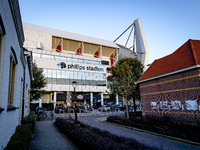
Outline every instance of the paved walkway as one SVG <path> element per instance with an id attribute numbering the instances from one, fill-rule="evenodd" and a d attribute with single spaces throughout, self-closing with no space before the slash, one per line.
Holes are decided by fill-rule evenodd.
<path id="1" fill-rule="evenodd" d="M 162 144 L 163 149 L 168 150 L 200 150 L 200 147 L 198 147 L 186 144 L 171 140 L 155 136 L 139 132 L 136 131 L 123 128 L 107 124 L 96 121 L 94 120 L 96 119 L 104 117 L 102 116 L 78 116 L 78 120 L 83 122 L 89 125 L 99 128 L 103 130 L 106 130 L 114 134 L 118 134 L 116 135 L 127 137 L 134 138 L 140 142 L 149 145 L 154 145 L 160 148 Z"/>
<path id="2" fill-rule="evenodd" d="M 78 150 L 74 145 L 74 144 L 70 142 L 70 140 L 66 138 L 67 137 L 58 130 L 53 123 L 53 121 L 38 121 L 36 122 L 34 138 L 31 142 L 31 147 L 29 147 L 33 150 Z"/>

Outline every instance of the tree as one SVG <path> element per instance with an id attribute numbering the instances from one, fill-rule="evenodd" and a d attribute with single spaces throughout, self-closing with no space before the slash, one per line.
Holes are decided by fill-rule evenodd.
<path id="1" fill-rule="evenodd" d="M 120 94 L 122 94 L 126 101 L 127 118 L 129 118 L 128 109 L 128 98 L 129 100 L 132 96 L 134 99 L 134 108 L 135 106 L 135 99 L 138 95 L 138 91 L 136 82 L 142 74 L 143 70 L 143 66 L 140 61 L 134 58 L 125 58 L 120 60 L 119 60 L 117 65 L 112 69 L 112 75 L 115 79 L 116 80 L 118 89 Z M 136 109 L 133 110 L 136 111 Z"/>
<path id="2" fill-rule="evenodd" d="M 108 77 L 108 79 L 110 82 L 110 89 L 108 92 L 106 89 L 106 93 L 107 92 L 109 97 L 112 102 L 112 104 L 115 99 L 117 93 L 118 94 L 117 82 L 112 79 L 110 78 L 112 77 Z M 113 111 L 113 105 L 112 107 L 112 113 Z"/>
<path id="3" fill-rule="evenodd" d="M 37 68 L 37 66 L 35 62 L 33 64 L 33 81 L 32 79 L 31 84 L 30 97 L 32 102 L 32 100 L 36 100 L 40 99 L 44 91 L 44 90 L 41 89 L 44 88 L 46 84 L 46 81 L 43 74 L 42 75 L 43 71 L 43 70 Z"/>

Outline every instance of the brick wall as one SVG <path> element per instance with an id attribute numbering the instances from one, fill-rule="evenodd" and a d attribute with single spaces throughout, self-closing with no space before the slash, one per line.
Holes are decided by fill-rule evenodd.
<path id="1" fill-rule="evenodd" d="M 198 111 L 196 111 L 186 110 L 186 107 L 185 100 L 197 100 L 199 105 L 200 86 L 199 79 L 200 71 L 197 69 L 192 69 L 194 70 L 187 71 L 180 73 L 160 78 L 149 81 L 142 83 L 140 83 L 140 90 L 142 102 L 142 110 L 147 114 L 153 114 L 158 115 L 163 114 L 173 116 L 184 116 L 185 119 L 187 117 L 196 118 L 197 116 Z M 180 110 L 176 110 L 172 109 L 171 101 L 180 101 L 181 105 L 181 109 Z M 168 107 L 168 109 L 161 109 L 160 106 L 160 101 L 167 101 Z M 153 110 L 150 104 L 152 103 L 150 102 L 156 102 L 158 106 L 154 109 Z"/>

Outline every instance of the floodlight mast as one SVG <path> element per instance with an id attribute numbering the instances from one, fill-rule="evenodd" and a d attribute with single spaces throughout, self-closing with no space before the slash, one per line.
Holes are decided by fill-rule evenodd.
<path id="1" fill-rule="evenodd" d="M 125 33 L 126 33 L 127 30 L 132 26 L 134 26 L 134 23 L 132 23 L 120 36 L 113 41 L 115 42 Z"/>
<path id="2" fill-rule="evenodd" d="M 144 66 L 144 70 L 146 70 L 146 66 L 148 61 L 149 51 L 145 37 L 143 29 L 141 23 L 140 19 L 139 18 L 133 21 L 135 22 L 131 24 L 119 37 L 114 40 L 115 43 L 125 32 L 126 32 L 132 27 L 131 31 L 130 32 L 125 45 L 124 44 L 125 48 L 127 45 L 134 28 L 134 30 L 133 45 L 129 48 L 128 49 L 130 50 L 135 54 L 137 55 L 137 59 L 141 61 L 141 62 Z"/>

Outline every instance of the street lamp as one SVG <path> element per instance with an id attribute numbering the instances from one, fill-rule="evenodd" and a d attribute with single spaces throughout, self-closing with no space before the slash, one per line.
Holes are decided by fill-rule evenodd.
<path id="1" fill-rule="evenodd" d="M 77 83 L 78 82 L 74 81 L 73 80 L 72 85 L 74 89 L 74 91 L 75 99 L 74 97 L 75 103 L 75 120 L 77 120 L 77 114 L 76 101 L 76 96 L 75 89 L 77 85 Z"/>

